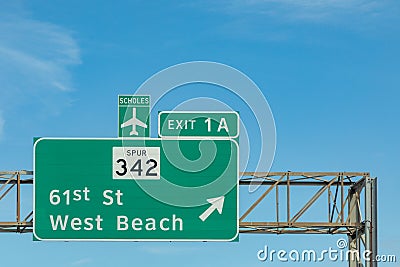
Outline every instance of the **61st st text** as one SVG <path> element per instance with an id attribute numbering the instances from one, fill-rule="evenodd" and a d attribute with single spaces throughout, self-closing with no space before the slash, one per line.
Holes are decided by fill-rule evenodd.
<path id="1" fill-rule="evenodd" d="M 73 202 L 86 201 L 90 201 L 90 196 L 89 198 L 90 190 L 86 187 L 81 190 L 66 190 L 62 192 L 56 189 L 51 191 L 49 195 L 49 199 L 51 204 L 55 206 L 61 204 L 59 203 L 65 202 L 65 205 L 69 205 Z M 105 199 L 102 204 L 108 206 L 114 204 L 114 199 L 113 195 L 115 195 L 117 205 L 122 206 L 123 204 L 121 200 L 123 194 L 120 189 L 115 192 L 107 189 L 103 191 L 103 196 Z"/>

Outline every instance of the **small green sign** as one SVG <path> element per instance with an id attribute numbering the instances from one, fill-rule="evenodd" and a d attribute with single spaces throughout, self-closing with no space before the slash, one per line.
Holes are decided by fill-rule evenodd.
<path id="1" fill-rule="evenodd" d="M 214 111 L 200 112 L 176 111 L 164 111 L 159 113 L 158 125 L 159 136 L 162 137 L 221 137 L 237 138 L 239 134 L 239 117 L 237 112 L 218 112 Z"/>
<path id="2" fill-rule="evenodd" d="M 132 95 L 118 95 L 118 137 L 150 137 L 150 96 Z"/>
<path id="3" fill-rule="evenodd" d="M 190 140 L 134 139 L 124 140 L 120 138 L 100 139 L 64 139 L 42 138 L 34 143 L 34 235 L 38 240 L 87 241 L 151 240 L 158 241 L 232 241 L 238 236 L 238 148 L 235 140 Z"/>

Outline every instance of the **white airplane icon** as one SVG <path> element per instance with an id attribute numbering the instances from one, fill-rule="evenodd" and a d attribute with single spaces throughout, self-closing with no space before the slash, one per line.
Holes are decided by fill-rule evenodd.
<path id="1" fill-rule="evenodd" d="M 132 118 L 121 124 L 121 128 L 127 127 L 128 126 L 132 126 L 132 130 L 130 133 L 130 135 L 138 135 L 138 133 L 136 130 L 136 126 L 141 126 L 139 127 L 147 128 L 147 125 L 143 122 L 136 118 L 136 108 L 132 108 L 132 114 L 133 112 Z"/>

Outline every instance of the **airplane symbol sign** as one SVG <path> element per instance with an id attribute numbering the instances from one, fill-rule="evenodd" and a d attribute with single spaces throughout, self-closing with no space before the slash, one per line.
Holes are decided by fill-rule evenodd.
<path id="1" fill-rule="evenodd" d="M 119 125 L 118 136 L 121 137 L 149 137 L 150 135 L 149 123 L 150 105 L 150 96 L 134 95 L 118 95 L 118 113 L 119 117 L 118 121 Z"/>
<path id="2" fill-rule="evenodd" d="M 132 118 L 121 124 L 121 128 L 128 127 L 128 126 L 132 126 L 132 129 L 130 133 L 131 137 L 133 135 L 138 136 L 138 131 L 136 130 L 136 126 L 141 126 L 139 127 L 147 128 L 147 124 L 146 124 L 140 120 L 136 117 L 136 108 L 132 108 Z"/>

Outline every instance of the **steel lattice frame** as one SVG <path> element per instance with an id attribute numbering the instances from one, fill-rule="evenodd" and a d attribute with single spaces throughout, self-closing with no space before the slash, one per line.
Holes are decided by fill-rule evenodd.
<path id="1" fill-rule="evenodd" d="M 240 233 L 259 234 L 347 234 L 349 241 L 349 251 L 357 251 L 361 256 L 362 243 L 365 250 L 369 250 L 371 259 L 377 255 L 377 178 L 371 178 L 369 173 L 357 172 L 277 172 L 261 173 L 245 172 L 241 174 L 240 186 L 252 186 L 268 187 L 265 191 L 240 217 Z M 315 187 L 319 188 L 310 198 L 305 200 L 301 208 L 296 210 L 291 207 L 291 201 L 293 197 L 292 188 L 303 187 Z M 326 210 L 319 213 L 321 219 L 312 221 L 302 220 L 306 211 L 325 195 L 326 197 Z M 266 209 L 273 209 L 275 213 L 275 220 L 269 220 L 263 219 L 255 221 L 246 220 L 259 205 Z M 285 204 L 280 208 L 279 191 L 285 191 Z M 360 260 L 354 259 L 349 261 L 349 266 L 363 266 Z M 260 203 L 269 195 L 276 193 L 273 201 Z M 376 266 L 376 261 L 366 261 L 364 266 Z M 285 216 L 281 217 L 281 209 L 285 210 Z M 296 203 L 300 198 L 296 196 Z M 258 213 L 257 217 L 263 216 Z"/>
<path id="2" fill-rule="evenodd" d="M 25 233 L 32 232 L 33 222 L 33 211 L 32 211 L 22 218 L 21 213 L 21 209 L 22 205 L 21 200 L 21 185 L 28 185 L 32 186 L 33 182 L 33 171 L 0 171 L 0 201 L 8 195 L 10 195 L 15 192 L 16 196 L 15 207 L 15 221 L 4 221 L 0 216 L 0 232 L 8 232 Z M 0 214 L 1 216 L 4 214 Z"/>
<path id="3" fill-rule="evenodd" d="M 361 252 L 362 246 L 372 252 L 371 257 L 377 256 L 377 178 L 371 178 L 369 173 L 365 172 L 269 172 L 263 173 L 243 172 L 239 181 L 240 187 L 259 186 L 266 189 L 260 197 L 254 201 L 250 207 L 241 215 L 239 223 L 240 233 L 253 234 L 347 234 L 349 241 L 349 250 Z M 24 217 L 21 216 L 21 186 L 33 184 L 33 171 L 2 171 L 0 175 L 0 200 L 15 191 L 16 195 L 15 208 L 15 221 L 3 221 L 0 216 L 0 232 L 28 233 L 32 232 L 33 222 L 33 210 Z M 291 206 L 291 200 L 295 197 L 292 188 L 299 187 L 317 187 L 318 190 L 310 199 L 306 200 L 302 208 L 295 210 Z M 302 220 L 305 212 L 324 196 L 326 197 L 326 210 L 318 221 L 312 221 Z M 256 221 L 246 220 L 250 214 L 254 214 L 257 206 L 262 206 L 268 209 L 274 209 L 276 215 L 274 220 L 261 219 Z M 349 266 L 363 266 L 361 262 L 357 260 L 349 261 Z M 265 201 L 266 197 L 272 194 L 276 194 L 273 203 Z M 285 193 L 285 202 L 282 206 L 279 195 L 280 191 Z M 365 266 L 377 266 L 375 261 L 365 262 Z M 281 209 L 285 209 L 285 215 L 281 216 Z M 256 215 L 262 217 L 262 213 Z"/>

